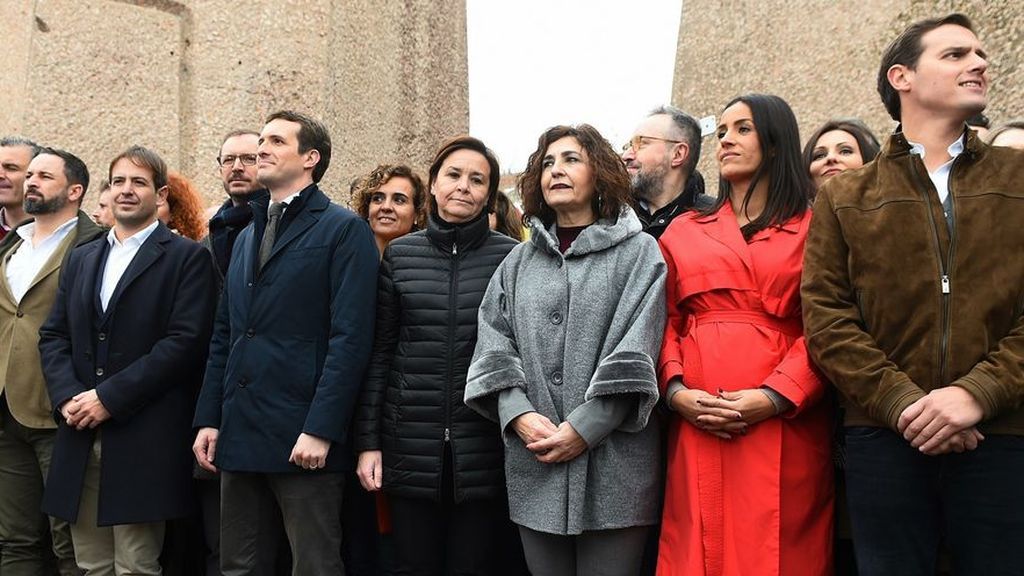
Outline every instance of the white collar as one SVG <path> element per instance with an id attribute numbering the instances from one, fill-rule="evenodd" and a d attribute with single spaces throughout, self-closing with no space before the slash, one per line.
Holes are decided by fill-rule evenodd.
<path id="1" fill-rule="evenodd" d="M 947 151 L 951 158 L 955 158 L 963 152 L 965 148 L 965 135 L 961 135 L 952 143 L 947 147 Z M 907 141 L 911 147 L 910 152 L 913 154 L 919 155 L 923 162 L 926 152 L 925 147 L 919 143 L 913 142 L 908 139 Z"/>
<path id="2" fill-rule="evenodd" d="M 117 239 L 114 227 L 109 231 L 107 236 L 107 240 L 110 246 L 121 246 L 132 245 L 137 247 L 142 245 L 159 225 L 159 220 L 155 220 L 150 225 L 127 238 L 122 242 Z"/>
<path id="3" fill-rule="evenodd" d="M 25 241 L 31 243 L 33 236 L 36 222 L 32 221 L 16 229 L 19 236 Z M 57 227 L 49 237 L 55 237 L 61 235 L 67 230 L 72 227 L 77 223 L 77 215 Z"/>

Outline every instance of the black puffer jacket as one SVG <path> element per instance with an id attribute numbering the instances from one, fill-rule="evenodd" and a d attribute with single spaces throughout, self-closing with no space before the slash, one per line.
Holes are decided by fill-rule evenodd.
<path id="1" fill-rule="evenodd" d="M 355 444 L 358 451 L 383 450 L 383 488 L 401 496 L 437 500 L 440 496 L 443 455 L 448 441 L 454 461 L 454 501 L 494 498 L 504 493 L 503 448 L 499 428 L 464 405 L 463 399 L 467 370 L 476 344 L 478 308 L 492 274 L 517 242 L 489 229 L 486 213 L 468 223 L 452 226 L 432 216 L 427 229 L 393 240 L 385 251 L 379 275 L 376 330 L 373 354 L 359 408 Z"/>

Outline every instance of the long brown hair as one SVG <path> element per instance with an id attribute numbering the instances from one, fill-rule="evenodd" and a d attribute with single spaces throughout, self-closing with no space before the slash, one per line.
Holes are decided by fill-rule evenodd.
<path id="1" fill-rule="evenodd" d="M 544 157 L 550 144 L 566 137 L 574 137 L 586 152 L 594 175 L 594 194 L 591 201 L 594 212 L 599 218 L 617 219 L 624 206 L 631 206 L 630 178 L 619 155 L 597 130 L 588 124 L 574 126 L 559 125 L 548 129 L 539 137 L 537 148 L 530 156 L 525 171 L 518 177 L 518 187 L 523 204 L 524 220 L 536 215 L 546 226 L 555 221 L 555 212 L 544 200 L 541 184 Z"/>

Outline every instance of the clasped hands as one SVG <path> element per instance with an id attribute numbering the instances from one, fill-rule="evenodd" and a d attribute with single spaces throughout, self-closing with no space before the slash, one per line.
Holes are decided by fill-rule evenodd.
<path id="1" fill-rule="evenodd" d="M 984 415 L 983 406 L 965 389 L 958 386 L 948 386 L 933 390 L 906 408 L 900 415 L 897 426 L 899 433 L 915 448 L 927 455 L 937 455 L 953 452 L 960 453 L 975 449 L 984 437 L 975 427 Z"/>
<path id="2" fill-rule="evenodd" d="M 569 422 L 565 421 L 556 426 L 552 421 L 545 416 L 535 411 L 525 413 L 515 418 L 511 424 L 513 428 L 529 450 L 534 453 L 538 461 L 546 463 L 558 463 L 570 461 L 586 451 L 588 447 L 585 440 L 579 435 Z"/>
<path id="3" fill-rule="evenodd" d="M 69 426 L 82 430 L 89 428 L 94 428 L 112 417 L 100 400 L 95 389 L 90 389 L 76 395 L 61 406 L 60 411 Z"/>
<path id="4" fill-rule="evenodd" d="M 744 435 L 751 426 L 775 415 L 775 406 L 764 392 L 758 389 L 743 389 L 731 392 L 720 390 L 717 396 L 702 390 L 685 388 L 671 396 L 671 407 L 692 425 L 708 433 L 728 441 L 737 435 Z"/>

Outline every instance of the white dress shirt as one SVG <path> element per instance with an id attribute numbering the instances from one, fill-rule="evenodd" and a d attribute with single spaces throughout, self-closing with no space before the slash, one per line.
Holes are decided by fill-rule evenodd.
<path id="1" fill-rule="evenodd" d="M 159 221 L 155 221 L 142 230 L 122 241 L 117 240 L 114 228 L 109 231 L 107 238 L 110 247 L 104 270 L 100 296 L 103 311 L 105 312 L 118 283 L 143 244 L 158 226 Z"/>
<path id="2" fill-rule="evenodd" d="M 964 151 L 964 142 L 965 136 L 961 136 L 952 143 L 946 150 L 952 158 L 933 172 L 929 172 L 929 176 L 932 181 L 939 196 L 940 202 L 945 203 L 947 197 L 949 192 L 949 178 L 954 160 Z M 910 153 L 919 155 L 923 163 L 925 156 L 925 149 L 923 145 L 907 140 L 911 147 Z"/>
<path id="3" fill-rule="evenodd" d="M 6 278 L 15 302 L 19 303 L 40 271 L 66 237 L 74 228 L 77 222 L 77 215 L 61 225 L 49 236 L 45 238 L 37 245 L 32 244 L 36 223 L 32 222 L 18 228 L 16 232 L 22 239 L 21 245 L 9 257 L 6 270 Z"/>

